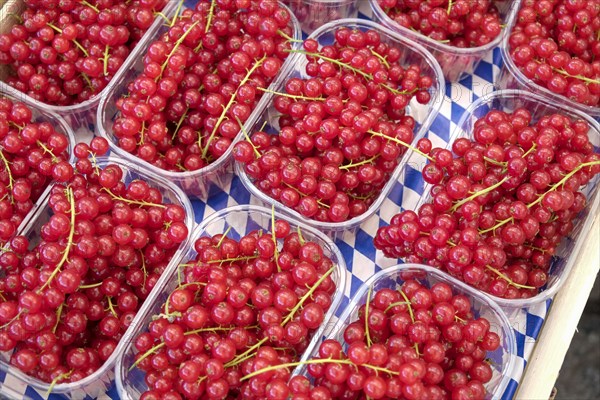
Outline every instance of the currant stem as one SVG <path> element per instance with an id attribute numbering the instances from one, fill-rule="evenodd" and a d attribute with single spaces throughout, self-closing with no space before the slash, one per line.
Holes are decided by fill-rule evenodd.
<path id="1" fill-rule="evenodd" d="M 187 106 L 185 111 L 179 119 L 177 123 L 176 127 L 172 136 L 172 140 L 175 140 L 175 138 L 182 124 L 186 117 L 189 110 L 189 106 L 188 108 Z"/>
<path id="2" fill-rule="evenodd" d="M 561 68 L 553 68 L 554 71 L 562 75 L 575 79 L 580 80 L 586 83 L 595 84 L 600 84 L 600 80 L 597 80 L 586 77 L 582 75 L 572 75 L 568 73 L 568 72 Z"/>
<path id="3" fill-rule="evenodd" d="M 480 234 L 484 234 L 495 230 L 508 223 L 512 221 L 514 221 L 513 217 L 509 217 L 509 218 L 500 221 L 495 225 L 490 228 L 480 231 Z"/>
<path id="4" fill-rule="evenodd" d="M 413 323 L 415 322 L 414 315 L 410 301 L 406 295 L 402 290 L 399 290 L 399 292 L 404 299 L 407 305 L 409 313 L 411 320 Z"/>
<path id="5" fill-rule="evenodd" d="M 229 367 L 237 365 L 238 363 L 242 361 L 240 360 L 257 349 L 262 345 L 267 342 L 268 338 L 266 337 L 265 337 L 249 348 L 243 353 L 237 356 L 232 360 L 224 365 L 224 368 L 229 368 Z"/>
<path id="6" fill-rule="evenodd" d="M 10 164 L 8 160 L 7 160 L 5 156 L 2 148 L 0 148 L 0 159 L 1 159 L 3 163 L 8 176 L 8 183 L 7 188 L 8 188 L 11 195 L 11 202 L 13 202 L 12 195 L 12 190 L 14 182 L 14 180 L 11 169 L 10 168 Z"/>
<path id="7" fill-rule="evenodd" d="M 572 176 L 580 170 L 586 167 L 600 165 L 600 161 L 590 161 L 592 162 L 583 163 L 564 176 L 560 181 L 555 184 L 548 190 L 537 198 L 536 200 L 526 206 L 530 208 L 542 201 L 545 195 L 553 191 L 557 188 L 562 185 Z"/>
<path id="8" fill-rule="evenodd" d="M 384 66 L 388 69 L 390 68 L 390 66 L 386 58 L 373 49 L 370 49 L 370 52 L 381 61 Z"/>
<path id="9" fill-rule="evenodd" d="M 90 3 L 86 0 L 81 0 L 81 4 L 82 4 L 88 7 L 93 9 L 96 13 L 99 13 L 100 11 L 97 7 Z"/>
<path id="10" fill-rule="evenodd" d="M 302 297 L 298 302 L 295 307 L 291 310 L 281 324 L 283 326 L 287 324 L 288 322 L 292 320 L 295 314 L 310 297 L 314 292 L 329 275 L 331 275 L 334 270 L 335 266 L 324 273 L 307 292 Z"/>
<path id="11" fill-rule="evenodd" d="M 368 159 L 355 163 L 352 162 L 349 164 L 339 166 L 340 171 L 341 170 L 345 170 L 363 165 L 372 163 L 375 160 L 380 156 L 376 155 Z"/>
<path id="12" fill-rule="evenodd" d="M 280 96 L 290 98 L 296 100 L 317 101 L 325 101 L 326 99 L 327 98 L 319 97 L 308 97 L 300 95 L 295 95 L 276 91 L 260 87 L 257 88 L 257 89 L 264 92 L 269 93 Z"/>
<path id="13" fill-rule="evenodd" d="M 510 285 L 520 289 L 535 289 L 535 287 L 531 286 L 524 285 L 518 284 L 513 281 L 507 276 L 498 270 L 486 264 L 486 268 L 493 272 L 508 283 Z"/>
<path id="14" fill-rule="evenodd" d="M 205 159 L 209 149 L 211 143 L 220 125 L 225 118 L 227 113 L 235 101 L 238 91 L 236 90 L 231 96 L 228 103 L 224 108 L 215 125 L 212 132 L 203 148 L 202 153 L 202 158 Z M 257 60 L 253 66 L 248 71 L 246 75 L 239 84 L 238 88 L 242 86 L 249 80 L 251 76 L 257 68 L 259 68 L 266 59 L 266 55 L 261 58 L 262 59 Z M 201 137 L 199 137 L 199 146 L 201 143 Z"/>
<path id="15" fill-rule="evenodd" d="M 232 258 L 228 258 L 220 260 L 211 260 L 207 261 L 207 264 L 214 264 L 218 263 L 221 265 L 226 262 L 245 261 L 255 259 L 259 257 L 258 255 L 254 255 L 252 256 L 248 256 Z"/>
<path id="16" fill-rule="evenodd" d="M 162 75 L 164 71 L 167 66 L 170 59 L 174 54 L 178 48 L 185 39 L 196 25 L 198 25 L 199 21 L 195 21 L 180 37 L 175 43 L 172 49 L 169 53 L 166 59 L 162 65 L 161 66 L 161 72 L 155 79 L 156 82 L 158 82 L 162 76 Z M 175 17 L 174 20 L 176 19 Z"/>
<path id="17" fill-rule="evenodd" d="M 448 15 L 450 15 L 453 4 L 453 1 L 451 0 L 449 0 L 447 10 L 446 10 Z"/>
<path id="18" fill-rule="evenodd" d="M 488 187 L 475 193 L 468 197 L 458 202 L 451 208 L 451 212 L 452 212 L 456 211 L 459 207 L 468 202 L 478 197 L 488 193 L 494 190 L 499 187 L 509 179 L 509 178 L 510 177 L 506 176 L 504 178 L 495 184 Z"/>
<path id="19" fill-rule="evenodd" d="M 62 311 L 63 309 L 64 303 L 61 303 L 56 312 L 56 321 L 51 332 L 56 333 L 56 330 L 60 322 L 60 319 L 62 315 Z"/>
<path id="20" fill-rule="evenodd" d="M 488 157 L 485 156 L 483 157 L 484 161 L 485 161 L 493 165 L 495 165 L 501 167 L 505 167 L 507 163 L 505 162 L 500 162 L 492 159 Z"/>
<path id="21" fill-rule="evenodd" d="M 98 287 L 102 285 L 104 283 L 102 282 L 97 282 L 97 283 L 85 285 L 81 285 L 77 288 L 80 289 L 88 289 Z"/>
<path id="22" fill-rule="evenodd" d="M 103 72 L 104 76 L 107 76 L 108 74 L 108 68 L 109 52 L 110 48 L 108 44 L 104 46 L 105 47 L 103 59 Z"/>
<path id="23" fill-rule="evenodd" d="M 208 14 L 207 21 L 205 29 L 205 33 L 207 33 L 209 30 L 210 29 L 214 13 L 214 10 L 216 2 L 215 0 L 212 0 L 211 3 Z"/>
<path id="24" fill-rule="evenodd" d="M 285 39 L 290 42 L 299 43 L 303 43 L 303 40 L 299 39 L 295 39 L 286 34 L 285 32 L 279 29 L 278 31 L 277 29 L 277 33 Z"/>
<path id="25" fill-rule="evenodd" d="M 285 363 L 271 366 L 255 371 L 241 378 L 240 381 L 244 381 L 261 374 L 279 369 L 284 368 L 296 367 L 300 365 L 321 364 L 330 363 L 351 365 L 356 367 L 358 366 L 351 361 L 346 359 L 336 359 L 329 358 L 325 359 L 313 359 L 302 362 Z M 375 371 L 382 372 L 391 375 L 399 375 L 399 372 L 394 371 L 384 368 L 375 366 L 368 364 L 361 364 L 360 367 L 365 367 L 371 369 Z"/>
<path id="26" fill-rule="evenodd" d="M 221 248 L 220 247 L 223 241 L 227 236 L 227 234 L 231 231 L 232 227 L 233 226 L 229 226 L 225 232 L 223 233 L 216 246 L 217 248 Z"/>
<path id="27" fill-rule="evenodd" d="M 118 318 L 118 316 L 114 308 L 112 301 L 112 297 L 108 296 L 107 298 L 108 308 L 113 315 L 114 317 Z"/>
<path id="28" fill-rule="evenodd" d="M 369 314 L 370 302 L 372 294 L 372 286 L 370 286 L 368 290 L 367 295 L 365 306 L 365 334 L 367 342 L 368 347 L 372 346 L 373 343 L 371 339 L 369 326 L 368 324 L 369 318 Z"/>
<path id="29" fill-rule="evenodd" d="M 275 232 L 275 209 L 274 205 L 272 205 L 271 212 L 271 233 L 272 239 L 274 246 L 274 256 L 277 269 L 278 272 L 281 272 L 281 268 L 278 261 L 279 254 L 277 240 Z"/>
<path id="30" fill-rule="evenodd" d="M 44 153 L 48 153 L 51 155 L 52 159 L 53 162 L 55 163 L 59 162 L 59 161 L 58 157 L 54 154 L 52 150 L 45 145 L 44 143 L 39 140 L 38 139 L 37 144 L 43 149 Z"/>
<path id="31" fill-rule="evenodd" d="M 119 200 L 124 202 L 128 204 L 133 204 L 135 205 L 151 207 L 166 208 L 166 205 L 162 204 L 155 203 L 151 203 L 144 201 L 142 201 L 127 199 L 121 196 L 115 195 L 110 189 L 106 188 L 101 188 L 105 191 L 115 200 Z"/>
<path id="32" fill-rule="evenodd" d="M 435 161 L 432 157 L 427 154 L 424 153 L 418 149 L 411 145 L 406 143 L 401 140 L 397 138 L 386 135 L 382 133 L 371 130 L 366 131 L 372 135 L 384 138 L 401 145 L 421 155 L 429 160 L 433 162 L 435 162 Z"/>
<path id="33" fill-rule="evenodd" d="M 384 312 L 386 313 L 392 308 L 401 305 L 409 305 L 410 303 L 406 301 L 398 301 L 400 302 L 395 302 L 390 304 L 385 310 Z"/>
<path id="34" fill-rule="evenodd" d="M 301 246 L 305 244 L 305 241 L 302 234 L 300 226 L 297 227 L 297 232 Z"/>
<path id="35" fill-rule="evenodd" d="M 73 245 L 73 241 L 75 230 L 75 222 L 76 218 L 75 201 L 72 188 L 68 186 L 67 191 L 67 197 L 69 201 L 70 205 L 70 211 L 71 217 L 69 234 L 66 246 L 63 252 L 61 260 L 59 262 L 45 283 L 36 291 L 39 295 L 46 287 L 48 287 L 53 280 L 60 271 L 62 267 L 67 260 L 69 255 L 71 246 Z"/>
<path id="36" fill-rule="evenodd" d="M 62 380 L 70 377 L 74 370 L 69 370 L 71 371 L 61 374 L 54 378 L 50 384 L 45 397 L 48 398 L 51 394 L 54 388 L 58 382 Z"/>
<path id="37" fill-rule="evenodd" d="M 235 118 L 237 122 L 240 127 L 240 129 L 244 135 L 247 142 L 252 146 L 254 153 L 258 159 L 261 155 L 257 148 L 251 140 L 246 130 L 244 125 L 241 121 L 236 115 Z"/>

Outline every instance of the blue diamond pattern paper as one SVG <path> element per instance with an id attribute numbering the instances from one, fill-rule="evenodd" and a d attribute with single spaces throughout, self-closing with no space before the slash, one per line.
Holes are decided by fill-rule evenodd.
<path id="1" fill-rule="evenodd" d="M 416 157 L 406 168 L 401 179 L 405 184 L 396 183 L 389 195 L 383 202 L 379 211 L 360 226 L 356 232 L 345 232 L 336 242 L 347 264 L 348 270 L 345 298 L 341 307 L 348 305 L 348 299 L 359 287 L 363 282 L 382 269 L 398 264 L 398 260 L 384 258 L 382 253 L 374 248 L 373 240 L 379 227 L 389 224 L 392 217 L 403 209 L 414 209 L 424 193 L 424 186 L 420 171 L 424 162 Z M 494 90 L 494 79 L 502 67 L 499 49 L 495 49 L 485 57 L 472 76 L 467 76 L 459 82 L 446 84 L 446 97 L 440 112 L 430 129 L 428 136 L 434 146 L 446 146 L 462 114 L 472 101 Z M 530 309 L 512 310 L 508 315 L 516 334 L 518 351 L 516 366 L 510 373 L 511 381 L 501 397 L 502 400 L 509 400 L 513 398 L 527 361 L 530 357 L 550 305 L 549 301 Z M 205 203 L 194 199 L 193 204 L 197 223 L 216 211 L 228 207 L 241 204 L 262 204 L 243 187 L 238 177 L 234 176 L 229 184 L 217 190 Z M 63 399 L 63 396 L 47 395 L 27 386 L 12 376 L 0 370 L 0 392 L 12 398 L 46 399 L 55 400 Z M 120 398 L 111 375 L 113 385 L 98 399 L 107 400 L 116 400 Z M 371 13 L 367 2 L 361 2 L 359 18 L 368 19 Z"/>

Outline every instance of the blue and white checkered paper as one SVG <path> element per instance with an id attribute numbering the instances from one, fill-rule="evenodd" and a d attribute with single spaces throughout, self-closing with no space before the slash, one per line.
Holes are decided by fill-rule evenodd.
<path id="1" fill-rule="evenodd" d="M 356 233 L 348 232 L 336 241 L 346 262 L 349 273 L 347 277 L 345 298 L 340 307 L 344 307 L 348 300 L 364 281 L 382 269 L 397 264 L 398 260 L 384 258 L 383 254 L 374 248 L 373 240 L 379 227 L 388 224 L 392 217 L 402 209 L 413 208 L 424 192 L 424 185 L 419 171 L 408 166 L 403 177 L 395 186 L 383 203 L 381 209 L 359 227 Z M 457 83 L 448 83 L 446 87 L 446 98 L 436 119 L 430 128 L 429 137 L 436 146 L 445 146 L 467 106 L 479 97 L 494 90 L 494 80 L 502 66 L 499 49 L 495 49 L 485 57 L 472 76 L 468 76 Z M 509 316 L 517 341 L 517 358 L 515 367 L 511 373 L 510 382 L 501 399 L 508 400 L 513 398 L 527 362 L 530 357 L 550 305 L 550 301 L 531 308 L 513 311 Z M 248 193 L 237 177 L 233 177 L 232 182 L 205 202 L 193 201 L 195 215 L 198 222 L 216 211 L 224 208 L 242 204 L 262 204 Z M 0 371 L 0 395 L 19 399 L 28 398 L 36 400 L 46 398 L 45 394 L 41 393 L 10 376 Z M 120 398 L 114 385 L 99 400 L 116 400 Z M 358 17 L 367 19 L 368 11 L 362 7 Z M 63 396 L 49 395 L 48 400 L 60 400 Z"/>

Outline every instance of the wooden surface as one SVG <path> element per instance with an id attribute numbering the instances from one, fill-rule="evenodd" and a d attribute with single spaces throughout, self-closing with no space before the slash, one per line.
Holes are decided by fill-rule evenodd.
<path id="1" fill-rule="evenodd" d="M 515 400 L 545 400 L 549 399 L 560 370 L 586 303 L 592 290 L 595 278 L 600 268 L 600 216 L 597 216 L 576 263 L 564 284 L 555 297 L 533 352 L 515 396 Z"/>

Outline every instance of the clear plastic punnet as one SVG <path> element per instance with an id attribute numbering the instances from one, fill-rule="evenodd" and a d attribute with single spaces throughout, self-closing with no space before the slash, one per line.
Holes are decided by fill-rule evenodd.
<path id="1" fill-rule="evenodd" d="M 112 86 L 116 85 L 118 72 L 113 78 L 109 84 L 100 92 L 89 99 L 83 102 L 67 106 L 58 106 L 37 101 L 24 93 L 13 88 L 3 81 L 9 73 L 9 66 L 2 65 L 0 68 L 0 91 L 10 93 L 18 99 L 34 102 L 41 108 L 59 115 L 65 119 L 71 127 L 74 134 L 78 141 L 90 141 L 96 130 L 96 111 L 101 98 L 105 97 Z M 0 33 L 6 33 L 18 20 L 14 17 L 19 15 L 23 12 L 25 5 L 23 0 L 9 0 L 2 8 L 0 15 Z M 139 50 L 140 44 L 144 43 L 150 31 L 158 29 L 163 23 L 163 19 L 158 15 L 153 24 L 148 30 L 123 63 L 119 71 L 129 70 L 133 62 L 139 58 Z M 168 1 L 162 13 L 167 13 L 176 8 L 178 2 L 171 0 Z"/>
<path id="2" fill-rule="evenodd" d="M 459 294 L 467 296 L 472 304 L 472 311 L 475 317 L 485 317 L 490 323 L 490 330 L 498 334 L 500 338 L 500 347 L 493 352 L 488 353 L 487 357 L 490 361 L 493 373 L 492 379 L 484 385 L 487 392 L 486 399 L 499 400 L 508 384 L 512 373 L 515 368 L 515 360 L 517 350 L 515 336 L 509 321 L 503 311 L 491 298 L 438 270 L 434 268 L 418 264 L 402 264 L 384 269 L 373 276 L 360 286 L 341 315 L 336 325 L 326 334 L 325 339 L 333 339 L 338 341 L 347 349 L 347 345 L 344 340 L 344 331 L 347 326 L 358 319 L 359 308 L 366 303 L 367 297 L 371 290 L 373 294 L 382 289 L 398 289 L 405 281 L 413 279 L 426 287 L 430 287 L 437 283 L 445 283 L 451 286 L 455 295 Z M 294 371 L 309 377 L 306 365 L 299 370 Z M 311 357 L 319 358 L 318 344 L 311 353 Z"/>
<path id="3" fill-rule="evenodd" d="M 135 322 L 142 310 L 152 302 L 154 289 L 138 310 L 138 314 L 122 337 L 114 351 L 101 367 L 92 374 L 81 380 L 70 383 L 60 383 L 51 387 L 50 383 L 41 381 L 26 374 L 9 364 L 10 353 L 0 353 L 0 373 L 8 375 L 0 384 L 0 393 L 3 392 L 2 382 L 19 381 L 43 394 L 51 390 L 52 394 L 61 395 L 66 398 L 73 399 L 95 398 L 105 393 L 114 383 L 114 368 L 117 358 L 131 341 L 131 337 L 135 327 Z M 194 214 L 190 201 L 180 189 L 166 180 L 116 157 L 99 157 L 96 164 L 101 168 L 111 164 L 117 165 L 124 171 L 122 182 L 129 182 L 135 179 L 142 179 L 152 187 L 159 189 L 163 197 L 163 203 L 178 204 L 184 208 L 186 213 L 185 224 L 191 228 L 194 224 Z M 40 206 L 18 233 L 28 238 L 31 246 L 39 242 L 41 226 L 48 221 L 52 215 L 52 211 L 48 205 L 49 191 Z M 189 236 L 187 241 L 182 242 L 171 260 L 173 267 L 177 264 L 189 242 Z"/>
<path id="4" fill-rule="evenodd" d="M 588 114 L 598 119 L 600 116 L 600 106 L 589 106 L 572 100 L 560 94 L 555 93 L 527 78 L 514 62 L 510 54 L 509 43 L 510 34 L 516 22 L 516 17 L 509 21 L 505 30 L 507 32 L 501 44 L 500 49 L 504 66 L 501 70 L 495 84 L 500 89 L 519 89 L 540 94 L 549 99 L 554 104 L 568 108 L 572 108 Z M 522 0 L 514 0 L 515 16 L 518 12 Z"/>
<path id="5" fill-rule="evenodd" d="M 302 28 L 303 32 L 310 34 L 321 26 L 331 21 L 335 21 L 339 19 L 352 18 L 356 18 L 359 6 L 358 0 L 285 0 L 284 2 L 288 5 L 300 23 Z"/>
<path id="6" fill-rule="evenodd" d="M 547 98 L 521 90 L 502 90 L 493 92 L 478 99 L 466 109 L 453 132 L 446 148 L 452 152 L 452 143 L 459 138 L 473 138 L 473 124 L 492 110 L 498 110 L 509 112 L 521 107 L 525 108 L 532 114 L 532 120 L 536 121 L 544 115 L 558 113 L 568 116 L 573 119 L 585 120 L 590 126 L 588 136 L 596 151 L 600 151 L 600 124 L 589 116 L 578 110 L 559 105 Z M 598 175 L 580 190 L 586 197 L 588 202 L 586 207 L 574 220 L 574 228 L 570 235 L 564 239 L 554 255 L 550 269 L 547 283 L 536 296 L 524 299 L 506 299 L 490 295 L 493 300 L 509 312 L 508 309 L 516 310 L 543 302 L 554 296 L 565 281 L 573 266 L 580 252 L 600 207 L 600 200 L 599 189 L 600 177 Z M 430 200 L 431 185 L 427 185 L 416 209 Z M 415 154 L 410 161 L 422 165 L 426 161 L 420 156 Z"/>
<path id="7" fill-rule="evenodd" d="M 437 41 L 417 32 L 402 26 L 391 18 L 383 9 L 380 5 L 378 0 L 368 0 L 371 6 L 374 18 L 385 26 L 414 41 L 422 45 L 433 54 L 440 64 L 446 79 L 450 82 L 456 82 L 465 76 L 473 73 L 481 61 L 489 52 L 500 44 L 508 29 L 504 27 L 501 34 L 489 43 L 483 46 L 468 48 L 461 48 L 453 46 Z M 501 19 L 503 25 L 509 25 L 515 19 L 518 8 L 515 0 L 493 1 L 500 13 Z"/>
<path id="8" fill-rule="evenodd" d="M 232 154 L 233 143 L 238 141 L 244 136 L 241 129 L 237 135 L 228 150 L 217 160 L 206 166 L 197 170 L 176 172 L 162 169 L 120 148 L 112 131 L 113 124 L 119 113 L 115 102 L 127 93 L 127 87 L 143 70 L 143 56 L 150 45 L 169 29 L 167 25 L 154 25 L 136 48 L 136 56 L 134 62 L 130 64 L 129 68 L 120 70 L 114 78 L 115 83 L 101 100 L 97 112 L 97 133 L 108 140 L 111 150 L 123 158 L 143 166 L 148 170 L 173 182 L 184 190 L 186 194 L 202 199 L 206 199 L 220 189 L 224 188 L 231 180 L 233 159 Z M 266 106 L 267 96 L 265 93 L 259 101 L 245 124 L 246 129 L 253 124 Z M 301 40 L 302 33 L 297 20 L 291 12 L 290 24 L 293 29 L 292 38 L 295 42 Z M 269 88 L 272 89 L 290 67 L 291 55 L 284 63 L 280 71 Z M 167 18 L 171 18 L 177 13 L 177 7 L 170 9 L 166 14 Z M 190 3 L 196 4 L 197 0 Z M 184 6 L 188 6 L 187 1 Z"/>
<path id="9" fill-rule="evenodd" d="M 336 267 L 331 276 L 337 288 L 330 307 L 320 328 L 314 333 L 313 337 L 301 359 L 306 360 L 320 340 L 326 330 L 332 327 L 334 316 L 342 300 L 345 289 L 347 274 L 345 261 L 340 251 L 330 238 L 315 229 L 289 217 L 260 206 L 242 205 L 224 209 L 213 214 L 200 223 L 194 232 L 185 253 L 180 262 L 185 263 L 196 258 L 197 253 L 194 249 L 194 242 L 201 237 L 218 235 L 227 232 L 227 236 L 234 239 L 238 239 L 254 230 L 260 230 L 271 231 L 272 218 L 289 221 L 292 232 L 300 229 L 305 240 L 313 241 L 320 244 L 324 251 L 324 255 L 330 258 Z M 117 362 L 116 371 L 117 390 L 123 400 L 129 400 L 138 399 L 144 391 L 148 390 L 143 371 L 134 367 L 136 352 L 133 342 L 134 338 L 148 329 L 148 325 L 154 315 L 160 314 L 162 306 L 172 291 L 177 287 L 179 263 L 171 263 L 156 285 L 148 300 L 132 325 L 133 329 L 129 342 L 124 348 Z"/>
<path id="10" fill-rule="evenodd" d="M 376 23 L 369 21 L 357 19 L 344 19 L 327 24 L 312 33 L 309 37 L 318 41 L 321 46 L 333 43 L 335 31 L 343 27 L 365 31 L 371 29 L 380 33 L 382 42 L 398 47 L 401 51 L 401 65 L 416 64 L 421 68 L 423 74 L 429 76 L 433 79 L 433 85 L 431 89 L 431 101 L 427 104 L 419 104 L 415 98 L 408 105 L 406 114 L 412 116 L 417 124 L 414 134 L 414 144 L 425 135 L 439 111 L 445 96 L 445 82 L 438 63 L 423 47 Z M 301 216 L 297 211 L 283 205 L 260 190 L 245 172 L 243 166 L 236 162 L 236 171 L 245 187 L 264 204 L 273 205 L 279 210 L 296 218 L 324 232 L 334 238 L 347 232 L 353 232 L 365 221 L 377 211 L 403 173 L 410 150 L 406 150 L 397 167 L 377 198 L 364 213 L 343 222 L 322 222 Z M 255 120 L 253 125 L 247 127 L 248 136 L 261 129 L 267 132 L 279 131 L 278 113 L 273 104 L 274 95 L 270 95 L 268 99 L 268 105 Z M 307 77 L 305 70 L 307 60 L 304 54 L 295 54 L 292 63 L 293 67 L 274 89 L 277 92 L 285 92 L 285 83 L 292 77 Z M 266 122 L 265 128 L 261 127 Z"/>

